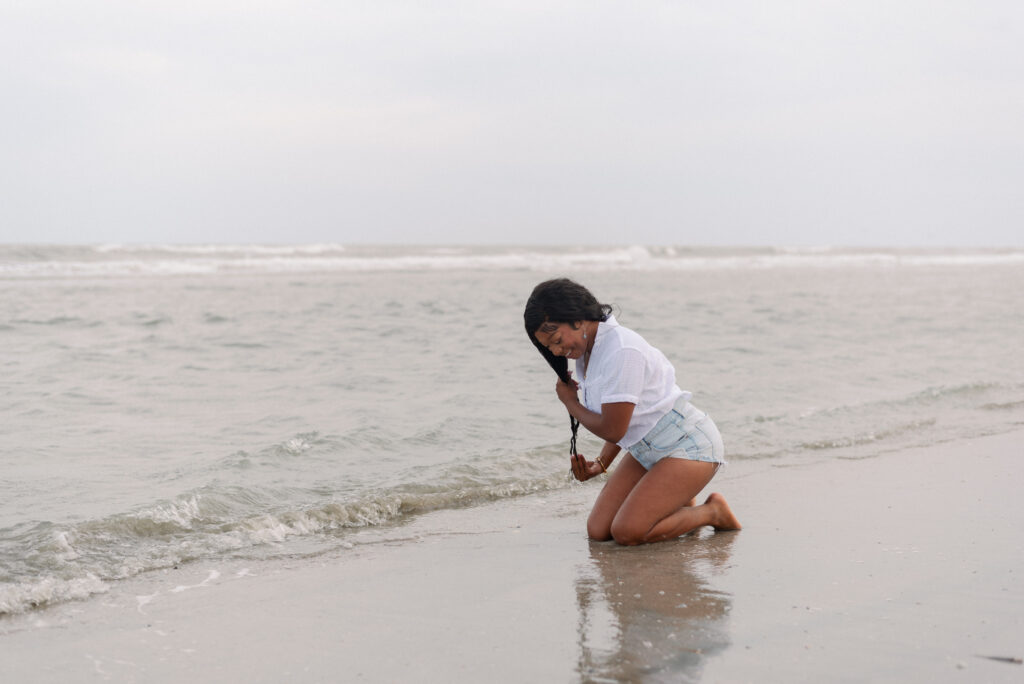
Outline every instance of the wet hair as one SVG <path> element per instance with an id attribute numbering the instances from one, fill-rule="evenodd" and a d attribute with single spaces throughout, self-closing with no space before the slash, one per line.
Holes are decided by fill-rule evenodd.
<path id="1" fill-rule="evenodd" d="M 543 329 L 553 329 L 560 323 L 573 324 L 580 321 L 606 321 L 611 313 L 613 307 L 598 302 L 591 292 L 581 285 L 565 277 L 542 282 L 535 287 L 526 304 L 524 312 L 524 321 L 526 332 L 531 341 L 562 381 L 569 383 L 568 359 L 563 356 L 556 356 L 535 338 L 535 333 Z M 572 431 L 571 454 L 576 455 L 576 436 L 578 429 L 578 421 L 570 416 L 570 422 Z"/>

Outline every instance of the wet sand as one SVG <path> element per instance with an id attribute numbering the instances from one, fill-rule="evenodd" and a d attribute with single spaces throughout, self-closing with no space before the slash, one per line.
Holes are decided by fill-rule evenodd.
<path id="1" fill-rule="evenodd" d="M 203 561 L 121 582 L 104 595 L 0 621 L 0 681 L 118 682 L 575 681 L 1021 681 L 1024 666 L 984 657 L 1024 657 L 1024 506 L 1018 493 L 1024 472 L 1024 431 L 878 455 L 870 458 L 774 466 L 766 462 L 735 463 L 711 485 L 726 495 L 745 528 L 739 532 L 703 531 L 672 542 L 633 549 L 586 541 L 583 523 L 597 489 L 591 486 L 471 508 L 435 512 L 393 529 L 361 531 L 350 548 L 325 556 L 271 562 Z"/>

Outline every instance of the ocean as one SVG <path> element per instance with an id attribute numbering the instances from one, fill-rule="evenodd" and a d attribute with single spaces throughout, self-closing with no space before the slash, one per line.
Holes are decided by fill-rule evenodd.
<path id="1" fill-rule="evenodd" d="M 717 421 L 726 442 L 729 478 L 826 459 L 868 459 L 882 453 L 1007 432 L 1024 425 L 1024 250 L 945 250 L 632 247 L 382 247 L 329 245 L 151 245 L 48 246 L 0 245 L 0 361 L 4 388 L 0 400 L 0 614 L 18 614 L 108 591 L 119 580 L 188 563 L 247 559 L 300 561 L 355 547 L 368 527 L 393 529 L 430 510 L 478 506 L 544 491 L 549 498 L 578 487 L 568 469 L 569 420 L 554 394 L 554 375 L 527 339 L 522 323 L 523 304 L 536 282 L 558 275 L 578 279 L 673 362 L 679 383 Z M 580 452 L 594 456 L 600 441 L 581 432 Z"/>

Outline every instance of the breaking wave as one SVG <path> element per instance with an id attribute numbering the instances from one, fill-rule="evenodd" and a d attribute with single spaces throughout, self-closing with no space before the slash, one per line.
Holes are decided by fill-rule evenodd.
<path id="1" fill-rule="evenodd" d="M 440 270 L 519 270 L 534 271 L 634 269 L 688 271 L 807 268 L 971 266 L 1024 265 L 1024 250 L 876 250 L 829 248 L 696 248 L 636 246 L 571 248 L 547 247 L 379 247 L 330 244 L 286 245 L 114 245 L 43 247 L 0 246 L 0 278 L 95 278 L 141 276 Z"/>
<path id="2" fill-rule="evenodd" d="M 298 538 L 330 545 L 352 529 L 390 524 L 432 510 L 470 506 L 570 486 L 564 469 L 554 472 L 535 459 L 525 457 L 495 478 L 492 468 L 463 464 L 450 467 L 433 479 L 437 484 L 412 483 L 365 492 L 348 498 L 300 488 L 277 489 L 208 486 L 138 510 L 74 524 L 28 523 L 0 532 L 0 550 L 6 558 L 20 558 L 4 570 L 3 582 L 0 586 L 0 615 L 17 613 L 60 602 L 80 599 L 108 591 L 111 582 L 205 557 L 282 544 Z"/>

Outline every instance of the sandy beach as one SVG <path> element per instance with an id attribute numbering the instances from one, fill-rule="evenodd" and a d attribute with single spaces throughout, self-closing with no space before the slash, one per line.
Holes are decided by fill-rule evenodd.
<path id="1" fill-rule="evenodd" d="M 587 541 L 583 529 L 594 486 L 427 514 L 398 527 L 363 530 L 342 553 L 261 564 L 226 560 L 195 563 L 122 581 L 104 595 L 0 620 L 0 681 L 116 682 L 573 681 L 1021 681 L 1022 665 L 995 659 L 1024 657 L 1024 510 L 1017 491 L 1024 471 L 1024 431 L 865 457 L 774 466 L 768 462 L 744 462 L 724 470 L 712 487 L 726 494 L 744 525 L 742 532 L 703 532 L 676 541 L 637 549 Z"/>

